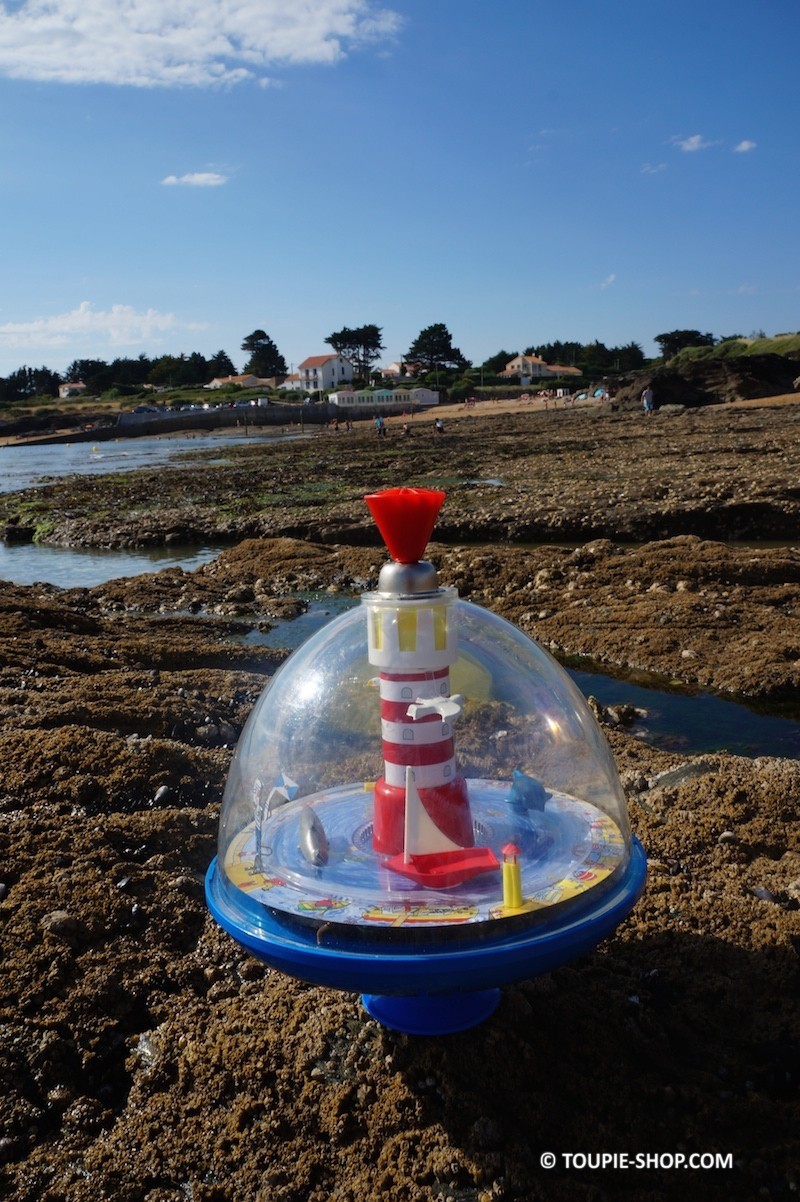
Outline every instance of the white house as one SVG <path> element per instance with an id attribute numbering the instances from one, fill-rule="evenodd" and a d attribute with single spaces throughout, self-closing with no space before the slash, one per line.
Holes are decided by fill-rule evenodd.
<path id="1" fill-rule="evenodd" d="M 389 389 L 350 391 L 340 391 L 329 394 L 328 401 L 342 410 L 366 413 L 413 412 L 413 409 L 428 408 L 439 404 L 439 393 L 425 388 L 399 389 Z"/>
<path id="2" fill-rule="evenodd" d="M 353 366 L 349 360 L 334 353 L 309 357 L 299 364 L 298 373 L 300 380 L 299 387 L 311 391 L 326 390 L 351 381 L 353 377 Z"/>
<path id="3" fill-rule="evenodd" d="M 277 387 L 286 391 L 299 390 L 301 389 L 301 382 L 299 374 L 297 372 L 293 372 L 283 378 Z"/>
<path id="4" fill-rule="evenodd" d="M 69 383 L 63 383 L 59 385 L 58 394 L 60 399 L 67 399 L 79 396 L 86 392 L 88 386 L 81 381 Z"/>
<path id="5" fill-rule="evenodd" d="M 535 379 L 543 379 L 567 376 L 582 376 L 579 368 L 559 365 L 549 365 L 537 355 L 518 355 L 507 363 L 500 375 L 518 377 L 521 385 L 525 386 L 529 384 Z"/>
<path id="6" fill-rule="evenodd" d="M 207 389 L 217 389 L 225 387 L 229 385 L 233 385 L 245 388 L 254 388 L 266 385 L 267 381 L 261 379 L 251 374 L 241 374 L 215 378 L 209 383 L 203 387 Z"/>
<path id="7" fill-rule="evenodd" d="M 378 369 L 382 377 L 394 379 L 399 378 L 412 378 L 424 373 L 425 370 L 423 365 L 412 361 L 398 360 Z"/>
<path id="8" fill-rule="evenodd" d="M 538 356 L 532 355 L 518 355 L 507 363 L 500 375 L 519 376 L 523 385 L 530 383 L 531 379 L 549 378 L 551 373 L 549 368 L 545 361 Z"/>

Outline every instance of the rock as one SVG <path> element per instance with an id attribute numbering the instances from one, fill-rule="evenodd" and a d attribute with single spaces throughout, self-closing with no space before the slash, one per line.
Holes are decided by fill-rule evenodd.
<path id="1" fill-rule="evenodd" d="M 688 360 L 626 377 L 619 382 L 615 400 L 621 408 L 640 408 L 641 393 L 648 383 L 653 387 L 657 412 L 745 399 L 752 399 L 788 393 L 794 386 L 796 363 L 784 355 L 767 354 L 763 355 L 744 355 L 729 359 Z"/>
<path id="2" fill-rule="evenodd" d="M 213 723 L 207 722 L 195 728 L 195 739 L 201 745 L 209 748 L 218 746 L 220 742 L 220 735 L 219 728 Z"/>
<path id="3" fill-rule="evenodd" d="M 627 703 L 620 703 L 622 704 L 607 707 L 607 711 L 612 720 L 616 725 L 627 726 L 633 725 L 642 715 L 641 711 L 631 704 Z"/>
<path id="4" fill-rule="evenodd" d="M 227 592 L 224 597 L 224 601 L 235 603 L 251 603 L 255 598 L 254 589 L 248 585 L 242 585 L 235 586 Z"/>
<path id="5" fill-rule="evenodd" d="M 475 1147 L 486 1150 L 493 1150 L 503 1147 L 503 1134 L 497 1123 L 492 1119 L 482 1115 L 473 1124 L 471 1132 L 471 1142 Z"/>
<path id="6" fill-rule="evenodd" d="M 686 763 L 676 768 L 658 774 L 652 778 L 651 789 L 673 788 L 677 787 L 689 780 L 699 778 L 716 770 L 716 765 L 705 759 L 701 759 Z"/>
<path id="7" fill-rule="evenodd" d="M 11 523 L 2 528 L 2 532 L 0 536 L 4 542 L 11 544 L 16 543 L 32 543 L 35 536 L 35 528 L 31 526 L 27 526 Z"/>
<path id="8" fill-rule="evenodd" d="M 224 720 L 218 723 L 219 738 L 223 744 L 235 744 L 238 738 L 237 732 L 233 725 Z"/>
<path id="9" fill-rule="evenodd" d="M 45 931 L 75 948 L 89 941 L 91 937 L 87 928 L 83 922 L 65 910 L 56 910 L 45 915 L 41 922 L 41 926 Z"/>

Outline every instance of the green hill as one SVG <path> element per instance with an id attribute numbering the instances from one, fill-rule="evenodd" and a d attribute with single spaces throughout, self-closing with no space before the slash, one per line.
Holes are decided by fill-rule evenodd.
<path id="1" fill-rule="evenodd" d="M 687 347 L 669 361 L 669 366 L 674 367 L 690 361 L 728 359 L 743 356 L 769 354 L 787 355 L 792 352 L 800 352 L 800 332 L 779 334 L 772 337 L 731 339 L 717 343 L 713 346 Z"/>

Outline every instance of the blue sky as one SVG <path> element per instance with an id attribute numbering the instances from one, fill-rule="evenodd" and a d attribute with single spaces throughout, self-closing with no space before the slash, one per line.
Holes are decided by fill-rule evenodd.
<path id="1" fill-rule="evenodd" d="M 444 321 L 461 351 L 472 361 L 556 339 L 639 344 L 652 356 L 655 334 L 691 327 L 719 335 L 800 331 L 800 257 L 798 235 L 800 97 L 796 63 L 800 18 L 798 0 L 608 0 L 386 0 L 0 0 L 0 222 L 0 376 L 24 364 L 61 371 L 74 359 L 225 351 L 242 367 L 241 340 L 255 328 L 267 330 L 290 365 L 326 350 L 326 334 L 372 321 L 383 328 L 386 363 L 402 355 L 422 328 Z"/>

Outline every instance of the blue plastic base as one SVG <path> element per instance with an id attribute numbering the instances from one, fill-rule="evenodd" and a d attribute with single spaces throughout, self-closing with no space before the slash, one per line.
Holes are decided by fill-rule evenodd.
<path id="1" fill-rule="evenodd" d="M 480 930 L 473 941 L 468 930 L 458 946 L 393 947 L 380 939 L 349 939 L 346 925 L 335 933 L 336 946 L 327 946 L 320 937 L 325 925 L 292 928 L 228 881 L 215 858 L 206 875 L 206 901 L 215 920 L 243 947 L 271 967 L 305 981 L 363 994 L 365 1008 L 379 1021 L 402 1031 L 434 1034 L 468 1029 L 488 1016 L 498 1003 L 497 987 L 536 976 L 590 951 L 601 940 L 608 937 L 634 906 L 644 887 L 647 861 L 639 840 L 632 838 L 629 863 L 602 893 L 588 895 L 595 904 L 561 908 L 551 919 L 541 919 L 521 928 L 498 919 L 491 932 Z"/>
<path id="2" fill-rule="evenodd" d="M 364 994 L 361 999 L 366 1011 L 384 1026 L 409 1034 L 435 1036 L 455 1033 L 467 1030 L 486 1020 L 497 1009 L 502 992 L 498 989 L 429 996 L 398 997 Z"/>

